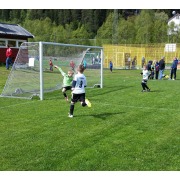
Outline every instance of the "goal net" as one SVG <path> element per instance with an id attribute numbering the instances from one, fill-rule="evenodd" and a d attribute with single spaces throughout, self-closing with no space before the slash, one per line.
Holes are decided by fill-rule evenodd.
<path id="1" fill-rule="evenodd" d="M 86 66 L 84 73 L 87 79 L 87 87 L 93 87 L 97 86 L 102 88 L 103 84 L 102 81 L 103 67 L 103 51 L 102 47 L 94 46 L 90 46 L 67 44 L 56 43 L 44 42 L 24 42 L 20 47 L 14 63 L 1 95 L 1 97 L 11 97 L 31 99 L 34 96 L 39 96 L 42 101 L 46 92 L 51 92 L 62 88 L 63 77 L 59 71 L 53 67 L 51 71 L 49 62 L 51 58 L 53 65 L 59 66 L 66 74 L 67 71 L 72 69 L 72 62 L 74 65 L 74 72 L 76 73 L 77 66 L 84 63 Z"/>

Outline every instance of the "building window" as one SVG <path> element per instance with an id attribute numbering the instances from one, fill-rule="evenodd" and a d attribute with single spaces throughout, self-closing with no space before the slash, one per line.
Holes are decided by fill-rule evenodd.
<path id="1" fill-rule="evenodd" d="M 0 46 L 6 46 L 6 44 L 5 40 L 0 40 Z"/>
<path id="2" fill-rule="evenodd" d="M 8 45 L 11 47 L 16 47 L 16 41 L 8 40 Z"/>
<path id="3" fill-rule="evenodd" d="M 27 42 L 25 41 L 18 41 L 18 45 L 16 46 L 20 47 L 22 43 Z"/>

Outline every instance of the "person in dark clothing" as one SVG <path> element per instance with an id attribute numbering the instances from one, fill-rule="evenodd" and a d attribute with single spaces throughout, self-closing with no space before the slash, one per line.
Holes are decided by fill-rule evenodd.
<path id="1" fill-rule="evenodd" d="M 150 61 L 152 60 L 148 61 L 147 67 L 146 67 L 149 72 L 149 74 L 148 79 L 151 79 L 151 75 L 152 69 L 151 70 L 152 65 L 152 61 Z"/>
<path id="2" fill-rule="evenodd" d="M 175 57 L 172 64 L 171 69 L 171 75 L 170 79 L 175 80 L 176 80 L 176 74 L 178 62 L 178 59 Z M 174 75 L 174 79 L 173 77 Z"/>
<path id="3" fill-rule="evenodd" d="M 137 60 L 137 56 L 135 56 L 132 61 L 132 69 L 135 69 L 136 64 Z"/>
<path id="4" fill-rule="evenodd" d="M 144 67 L 145 63 L 145 57 L 142 57 L 142 69 Z"/>
<path id="5" fill-rule="evenodd" d="M 112 73 L 113 65 L 112 61 L 111 60 L 109 64 L 110 70 Z"/>
<path id="6" fill-rule="evenodd" d="M 158 79 L 159 73 L 159 63 L 160 62 L 156 61 L 155 66 L 155 79 Z"/>
<path id="7" fill-rule="evenodd" d="M 161 57 L 163 58 L 159 61 L 159 79 L 161 80 L 162 79 L 164 75 L 165 65 L 165 57 Z"/>

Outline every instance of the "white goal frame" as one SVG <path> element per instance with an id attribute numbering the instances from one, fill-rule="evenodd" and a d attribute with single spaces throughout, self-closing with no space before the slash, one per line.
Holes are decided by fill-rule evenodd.
<path id="1" fill-rule="evenodd" d="M 94 87 L 96 86 L 102 88 L 103 88 L 103 64 L 104 60 L 103 47 L 97 46 L 78 45 L 74 44 L 55 43 L 53 42 L 45 42 L 39 41 L 41 42 L 27 42 L 27 44 L 33 44 L 33 43 L 38 45 L 37 51 L 39 56 L 38 58 L 39 70 L 39 75 L 37 76 L 39 80 L 39 89 L 38 93 L 33 94 L 32 97 L 29 98 L 16 96 L 10 94 L 6 94 L 7 91 L 5 90 L 9 87 L 8 85 L 10 84 L 8 80 L 11 79 L 11 72 L 9 76 L 3 91 L 0 97 L 22 98 L 29 99 L 38 95 L 41 101 L 42 100 L 44 99 L 44 92 L 46 91 L 46 87 L 44 87 L 44 69 L 43 61 L 45 57 L 46 52 L 46 48 L 48 45 L 53 46 L 60 46 L 65 47 L 68 51 L 68 47 L 70 47 L 70 49 L 75 49 L 77 46 L 77 49 L 82 49 L 80 58 L 79 59 L 79 64 L 82 64 L 84 59 L 86 59 L 85 54 L 91 51 L 90 49 L 92 49 L 92 52 L 96 49 L 99 53 L 101 60 L 102 61 L 98 64 L 99 74 L 100 75 L 97 83 L 96 81 L 93 86 L 91 85 L 90 87 Z M 34 58 L 29 57 L 29 67 L 31 66 L 31 62 L 33 65 L 34 59 L 33 61 Z M 22 91 L 21 88 L 17 88 L 15 91 L 20 94 L 23 93 L 23 89 Z M 10 70 L 13 71 L 14 66 L 13 64 L 12 70 Z M 93 68 L 90 64 L 90 69 Z M 18 57 L 15 58 L 18 60 Z M 16 68 L 16 64 L 15 62 L 15 66 Z M 98 67 L 93 67 L 96 68 Z"/>

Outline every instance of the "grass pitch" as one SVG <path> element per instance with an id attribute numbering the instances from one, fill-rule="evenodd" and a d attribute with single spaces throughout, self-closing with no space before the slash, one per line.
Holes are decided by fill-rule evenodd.
<path id="1" fill-rule="evenodd" d="M 179 134 L 180 130 L 180 115 L 179 111 L 180 103 L 180 95 L 179 91 L 180 83 L 180 72 L 177 71 L 177 81 L 163 80 L 149 80 L 147 85 L 151 88 L 151 92 L 141 92 L 141 79 L 140 70 L 113 70 L 113 74 L 108 70 L 104 70 L 104 89 L 94 88 L 86 89 L 87 98 L 92 102 L 92 108 L 81 107 L 79 103 L 75 105 L 74 118 L 67 118 L 70 104 L 65 101 L 61 92 L 57 91 L 46 94 L 44 101 L 4 98 L 0 98 L 0 170 L 3 171 L 180 171 L 180 138 Z M 4 67 L 0 67 L 0 91 L 2 92 L 9 73 Z"/>

